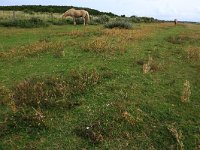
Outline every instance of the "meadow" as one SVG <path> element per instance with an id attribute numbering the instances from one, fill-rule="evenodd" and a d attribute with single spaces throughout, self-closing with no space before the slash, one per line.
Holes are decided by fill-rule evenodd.
<path id="1" fill-rule="evenodd" d="M 115 150 L 124 149 L 200 149 L 200 50 L 200 24 L 179 24 L 175 27 L 173 23 L 139 23 L 133 25 L 133 29 L 107 29 L 100 25 L 77 26 L 69 25 L 58 26 L 52 25 L 47 27 L 33 28 L 0 27 L 0 149 L 111 149 Z"/>

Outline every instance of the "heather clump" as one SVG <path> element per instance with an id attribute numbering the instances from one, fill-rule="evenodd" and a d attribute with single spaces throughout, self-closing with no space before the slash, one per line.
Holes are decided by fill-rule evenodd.
<path id="1" fill-rule="evenodd" d="M 34 77 L 25 80 L 16 85 L 13 89 L 13 98 L 17 105 L 42 106 L 45 107 L 53 106 L 57 106 L 57 105 L 65 107 L 70 107 L 79 103 L 77 102 L 69 99 L 73 99 L 73 97 L 77 96 L 86 92 L 88 88 L 97 84 L 101 79 L 101 75 L 94 70 L 90 72 L 86 71 L 83 72 L 71 71 L 69 75 L 65 77 L 66 76 L 56 76 L 38 77 Z"/>

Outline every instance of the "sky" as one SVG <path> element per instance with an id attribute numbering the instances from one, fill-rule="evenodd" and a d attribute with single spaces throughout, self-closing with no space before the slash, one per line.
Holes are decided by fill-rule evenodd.
<path id="1" fill-rule="evenodd" d="M 200 0 L 0 0 L 0 6 L 19 5 L 62 5 L 69 6 L 86 7 L 96 9 L 100 11 L 109 12 L 115 13 L 115 14 L 120 15 L 133 16 L 131 15 L 142 16 L 153 17 L 158 19 L 167 20 L 174 20 L 175 18 L 181 21 L 191 21 L 200 22 Z"/>

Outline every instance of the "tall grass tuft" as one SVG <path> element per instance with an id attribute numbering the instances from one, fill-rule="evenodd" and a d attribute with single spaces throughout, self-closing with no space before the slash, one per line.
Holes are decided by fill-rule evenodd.
<path id="1" fill-rule="evenodd" d="M 176 139 L 177 145 L 177 149 L 182 150 L 184 150 L 183 137 L 182 132 L 179 130 L 178 132 L 175 126 L 173 125 L 168 125 L 168 127 L 167 127 L 170 132 L 175 139 Z"/>
<path id="2" fill-rule="evenodd" d="M 145 64 L 143 64 L 143 73 L 146 74 L 149 72 L 150 72 L 151 68 L 151 67 L 153 60 L 151 56 L 149 56 L 149 59 L 147 63 Z"/>
<path id="3" fill-rule="evenodd" d="M 188 80 L 186 80 L 183 86 L 183 89 L 181 97 L 181 101 L 184 102 L 189 102 L 191 94 L 191 90 L 190 83 Z"/>
<path id="4" fill-rule="evenodd" d="M 146 63 L 145 63 L 142 61 L 141 60 L 137 61 L 137 64 L 142 65 L 143 65 L 143 73 L 146 74 L 150 72 L 155 72 L 160 70 L 163 69 L 164 66 L 163 65 L 159 63 L 159 64 L 154 60 L 153 59 L 149 54 L 148 62 Z"/>

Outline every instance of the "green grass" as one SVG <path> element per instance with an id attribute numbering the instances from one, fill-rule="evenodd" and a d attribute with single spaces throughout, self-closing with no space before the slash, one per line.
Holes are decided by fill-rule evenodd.
<path id="1" fill-rule="evenodd" d="M 181 149 L 181 143 L 183 143 L 185 149 L 198 149 L 200 142 L 200 101 L 200 71 L 200 64 L 199 60 L 188 59 L 186 51 L 188 47 L 198 48 L 200 35 L 200 25 L 185 24 L 176 26 L 169 23 L 162 24 L 136 24 L 132 30 L 106 29 L 102 26 L 74 26 L 70 25 L 56 26 L 51 26 L 46 28 L 26 29 L 0 27 L 0 39 L 1 41 L 0 54 L 9 54 L 8 58 L 0 55 L 0 86 L 4 86 L 5 90 L 0 90 L 1 98 L 9 97 L 16 92 L 16 88 L 26 80 L 34 84 L 27 88 L 32 92 L 37 91 L 37 85 L 34 90 L 34 85 L 44 82 L 45 86 L 42 90 L 48 92 L 48 85 L 52 77 L 60 77 L 58 85 L 66 77 L 74 96 L 68 96 L 44 97 L 53 102 L 50 107 L 44 107 L 37 103 L 25 105 L 16 106 L 7 99 L 2 101 L 0 108 L 0 149 L 81 149 L 177 149 Z M 66 54 L 61 57 L 56 57 L 57 49 L 51 46 L 48 50 L 39 49 L 33 56 L 31 51 L 35 51 L 34 43 L 42 41 L 46 41 L 46 47 L 50 43 L 64 43 L 64 47 L 59 48 Z M 190 81 L 192 94 L 188 103 L 182 103 L 180 99 L 185 79 Z M 155 69 L 147 74 L 143 74 L 142 64 L 147 63 L 149 55 L 153 58 Z M 53 103 L 62 100 L 81 103 L 72 107 L 65 107 Z M 92 84 L 93 80 L 86 74 L 90 74 L 93 69 L 100 75 L 99 84 Z M 79 91 L 87 82 L 87 89 L 80 93 Z M 40 117 L 36 114 L 40 112 L 45 116 L 41 122 Z M 30 53 L 21 50 L 28 45 Z M 91 45 L 91 40 L 100 39 L 96 41 L 96 45 Z M 108 42 L 115 43 L 105 46 L 104 39 Z M 49 90 L 54 90 L 54 85 L 50 84 Z M 32 81 L 33 77 L 38 77 L 39 81 L 35 80 Z M 75 70 L 77 74 L 69 76 Z M 38 126 L 38 123 L 44 123 L 44 126 Z M 15 96 L 11 96 L 12 100 L 16 100 Z M 179 138 L 177 141 L 176 132 Z"/>

